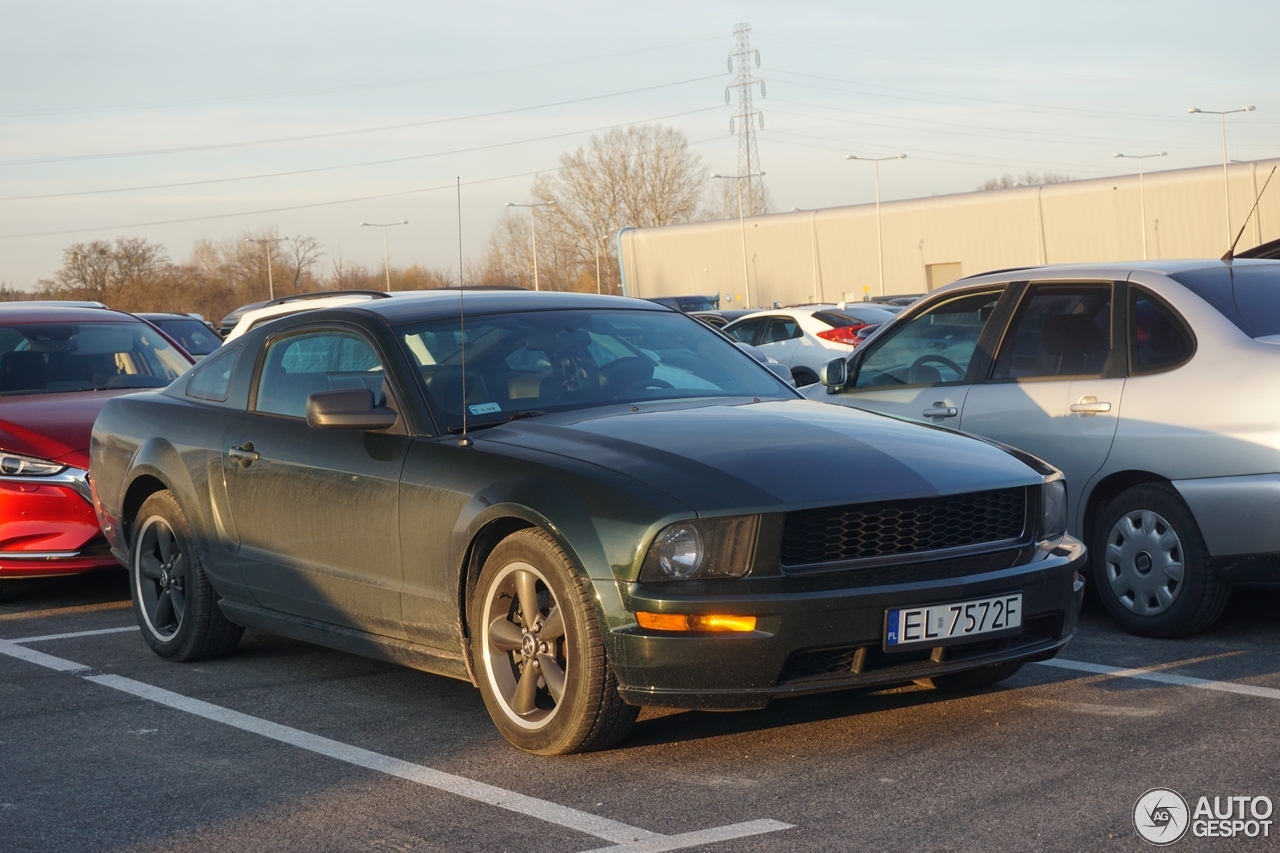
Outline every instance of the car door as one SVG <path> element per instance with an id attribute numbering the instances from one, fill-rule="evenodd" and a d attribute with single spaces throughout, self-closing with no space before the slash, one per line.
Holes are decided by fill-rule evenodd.
<path id="1" fill-rule="evenodd" d="M 869 343 L 854 357 L 852 375 L 841 393 L 825 400 L 958 429 L 969 386 L 980 370 L 989 363 L 990 340 L 994 340 L 1006 314 L 1006 284 L 958 292 L 928 305 L 924 310 L 899 323 Z"/>
<path id="2" fill-rule="evenodd" d="M 1037 283 L 1028 287 L 1001 342 L 987 378 L 970 389 L 961 417 L 960 430 L 1005 442 L 1042 458 L 1063 471 L 1068 483 L 1070 518 L 1075 518 L 1075 503 L 1088 480 L 1102 467 L 1114 439 L 1125 380 L 1125 337 L 1116 312 L 1113 282 Z"/>
<path id="3" fill-rule="evenodd" d="M 755 346 L 769 320 L 765 317 L 753 317 L 748 319 L 744 319 L 730 324 L 723 330 L 725 334 L 737 341 Z"/>
<path id="4" fill-rule="evenodd" d="M 337 428 L 311 428 L 306 421 L 306 400 L 311 393 L 366 387 L 379 395 L 390 389 L 384 363 L 373 344 L 356 328 L 311 328 L 285 333 L 268 340 L 254 376 L 248 409 L 232 423 L 224 440 L 223 457 L 229 507 L 239 545 L 238 553 L 247 584 L 264 606 L 303 617 L 388 636 L 404 637 L 401 613 L 402 573 L 398 515 L 399 481 L 409 442 L 404 417 L 393 429 L 376 432 Z"/>
<path id="5" fill-rule="evenodd" d="M 803 336 L 803 332 L 797 320 L 791 316 L 779 315 L 770 317 L 759 338 L 758 348 L 769 356 L 782 364 L 790 366 Z"/>

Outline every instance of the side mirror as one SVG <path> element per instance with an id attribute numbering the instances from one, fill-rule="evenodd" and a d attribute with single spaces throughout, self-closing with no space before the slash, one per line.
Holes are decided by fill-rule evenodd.
<path id="1" fill-rule="evenodd" d="M 791 369 L 786 365 L 774 361 L 763 365 L 785 382 L 794 387 L 796 384 Z"/>
<path id="2" fill-rule="evenodd" d="M 819 370 L 819 382 L 824 385 L 827 393 L 832 394 L 838 393 L 846 385 L 848 378 L 847 362 L 842 358 L 836 358 L 823 363 Z"/>
<path id="3" fill-rule="evenodd" d="M 386 406 L 375 406 L 373 392 L 366 388 L 360 389 L 317 392 L 307 398 L 306 408 L 308 425 L 313 428 L 333 428 L 367 430 L 385 429 L 394 425 L 398 419 L 398 413 Z"/>

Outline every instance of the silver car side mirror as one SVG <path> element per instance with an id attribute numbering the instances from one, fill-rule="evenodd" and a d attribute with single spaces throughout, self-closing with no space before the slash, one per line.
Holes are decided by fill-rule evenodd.
<path id="1" fill-rule="evenodd" d="M 847 362 L 842 358 L 836 358 L 823 363 L 819 370 L 819 382 L 825 386 L 827 394 L 837 394 L 845 385 L 848 378 Z"/>

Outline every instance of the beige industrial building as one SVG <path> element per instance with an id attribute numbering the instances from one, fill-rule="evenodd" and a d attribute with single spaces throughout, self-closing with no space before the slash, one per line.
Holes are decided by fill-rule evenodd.
<path id="1" fill-rule="evenodd" d="M 880 204 L 884 295 L 922 293 L 961 277 L 996 269 L 1040 264 L 1143 259 L 1160 259 L 1222 256 L 1227 247 L 1223 169 L 1221 165 L 1146 173 L 1141 189 L 1138 175 L 886 202 Z M 630 296 L 719 295 L 721 308 L 850 301 L 881 295 L 875 203 L 747 217 L 741 227 L 738 219 L 651 228 L 625 229 L 618 238 L 625 293 Z M 1229 165 L 1227 178 L 1233 239 L 1278 159 Z M 1237 252 L 1280 237 L 1280 172 L 1241 237 Z"/>

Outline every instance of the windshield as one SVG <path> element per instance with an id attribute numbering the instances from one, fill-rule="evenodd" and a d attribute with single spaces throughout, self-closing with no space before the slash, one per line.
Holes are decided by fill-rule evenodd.
<path id="1" fill-rule="evenodd" d="M 196 356 L 206 355 L 221 346 L 222 340 L 203 323 L 195 319 L 161 318 L 151 321 L 179 343 L 189 354 Z"/>
<path id="2" fill-rule="evenodd" d="M 1205 300 L 1249 336 L 1254 338 L 1280 335 L 1280 264 L 1240 264 L 1171 274 L 1172 278 Z"/>
<path id="3" fill-rule="evenodd" d="M 708 397 L 792 397 L 787 386 L 746 354 L 693 318 L 668 312 L 631 310 L 565 310 L 468 317 L 466 321 L 466 402 L 469 425 L 500 422 L 519 414 L 566 411 L 613 403 Z M 460 427 L 464 392 L 458 317 L 399 327 L 397 332 L 421 374 L 425 391 L 442 428 Z"/>
<path id="4" fill-rule="evenodd" d="M 0 395 L 70 392 L 115 388 L 165 387 L 190 366 L 189 362 L 155 330 L 141 322 L 92 322 L 79 324 L 59 323 L 10 324 L 0 327 Z"/>

